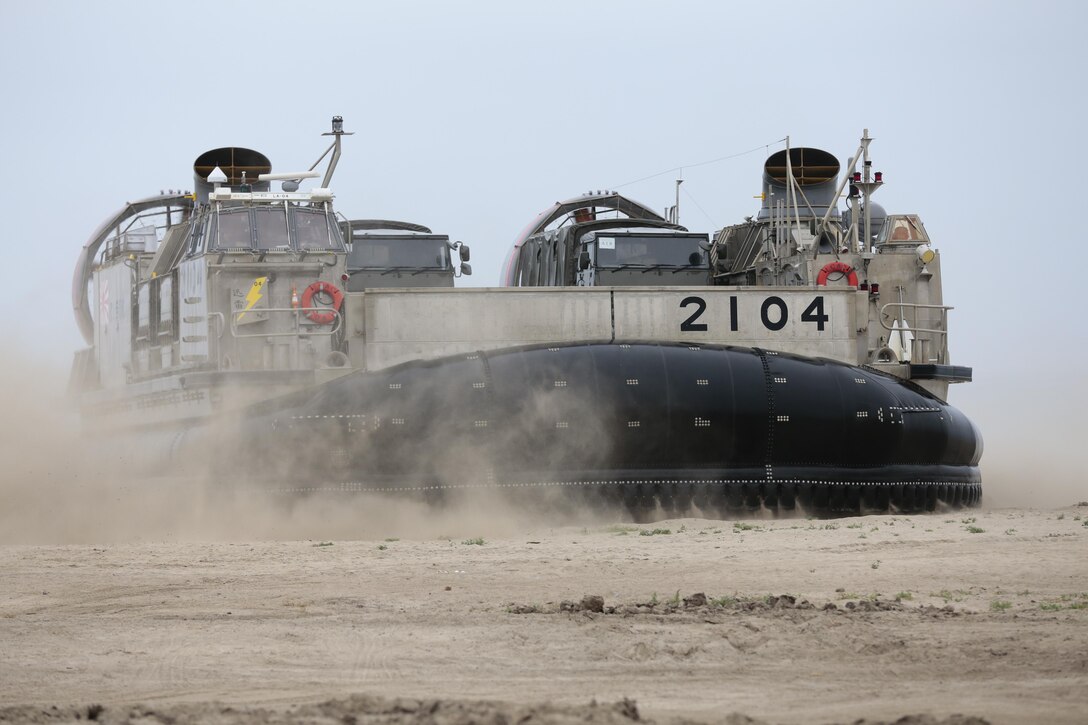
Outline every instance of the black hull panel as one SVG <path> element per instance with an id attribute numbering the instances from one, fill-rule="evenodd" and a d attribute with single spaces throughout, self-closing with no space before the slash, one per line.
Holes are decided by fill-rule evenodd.
<path id="1" fill-rule="evenodd" d="M 802 504 L 830 510 L 931 509 L 939 499 L 951 504 L 978 503 L 982 439 L 968 418 L 920 388 L 879 372 L 831 361 L 747 348 L 653 344 L 581 344 L 501 350 L 412 363 L 373 373 L 354 373 L 312 390 L 251 408 L 241 424 L 242 460 L 265 479 L 288 480 L 304 488 L 420 489 L 487 486 L 508 487 L 570 486 L 590 498 L 622 499 L 630 506 L 691 504 L 719 509 Z M 228 459 L 239 460 L 237 444 L 223 449 Z"/>

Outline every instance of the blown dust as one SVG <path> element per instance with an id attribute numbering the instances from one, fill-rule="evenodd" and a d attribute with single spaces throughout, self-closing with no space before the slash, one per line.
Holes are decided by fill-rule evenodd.
<path id="1" fill-rule="evenodd" d="M 490 491 L 467 492 L 439 506 L 405 498 L 315 496 L 287 499 L 230 490 L 229 482 L 159 476 L 129 484 L 115 472 L 125 459 L 89 453 L 63 403 L 63 376 L 48 376 L 39 367 L 10 397 L 0 448 L 4 462 L 0 501 L 0 721 L 435 722 L 724 722 L 1081 723 L 1088 717 L 1088 508 L 1068 495 L 1082 486 L 1065 481 L 1040 508 L 1007 508 L 1001 491 L 1015 488 L 1000 465 L 986 469 L 986 505 L 981 509 L 920 515 L 819 519 L 760 516 L 733 522 L 689 518 L 635 525 L 616 517 L 592 518 L 549 497 L 513 498 Z"/>

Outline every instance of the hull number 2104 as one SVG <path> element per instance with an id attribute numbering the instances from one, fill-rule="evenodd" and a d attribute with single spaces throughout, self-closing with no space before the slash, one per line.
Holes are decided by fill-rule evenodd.
<path id="1" fill-rule="evenodd" d="M 774 295 L 763 298 L 759 311 L 761 324 L 769 331 L 781 331 L 789 321 L 789 307 L 784 299 Z M 709 328 L 708 323 L 699 320 L 707 310 L 707 302 L 702 296 L 687 296 L 680 303 L 681 310 L 690 313 L 680 324 L 680 332 L 707 332 Z M 801 322 L 815 325 L 817 331 L 824 331 L 829 318 L 824 309 L 824 296 L 816 295 L 799 316 Z M 729 296 L 728 316 L 729 330 L 735 333 L 739 328 L 739 304 L 738 295 Z"/>

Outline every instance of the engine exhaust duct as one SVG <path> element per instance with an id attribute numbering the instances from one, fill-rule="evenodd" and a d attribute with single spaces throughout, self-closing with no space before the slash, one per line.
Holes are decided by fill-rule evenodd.
<path id="1" fill-rule="evenodd" d="M 267 157 L 257 151 L 240 147 L 224 147 L 204 152 L 193 163 L 196 200 L 198 205 L 206 204 L 210 193 L 215 186 L 207 180 L 217 166 L 227 177 L 227 185 L 234 187 L 247 183 L 252 191 L 270 191 L 270 181 L 259 181 L 259 175 L 271 173 L 271 163 Z"/>
<path id="2" fill-rule="evenodd" d="M 763 187 L 763 203 L 757 218 L 763 220 L 768 218 L 778 203 L 786 203 L 788 198 L 788 172 L 791 171 L 798 188 L 796 216 L 792 208 L 788 216 L 804 218 L 822 217 L 830 207 L 835 205 L 838 175 L 840 168 L 839 162 L 831 153 L 815 148 L 797 147 L 777 152 L 769 157 L 764 164 Z M 787 154 L 789 163 L 787 167 Z"/>

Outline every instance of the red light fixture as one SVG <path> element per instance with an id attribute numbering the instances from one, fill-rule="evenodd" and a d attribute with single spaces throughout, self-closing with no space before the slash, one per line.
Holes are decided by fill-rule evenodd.
<path id="1" fill-rule="evenodd" d="M 853 181 L 855 182 L 859 182 L 862 180 L 862 176 L 861 172 L 854 172 L 853 177 Z"/>
<path id="2" fill-rule="evenodd" d="M 882 182 L 882 172 L 878 171 L 879 172 L 875 172 L 875 181 L 879 183 Z"/>

